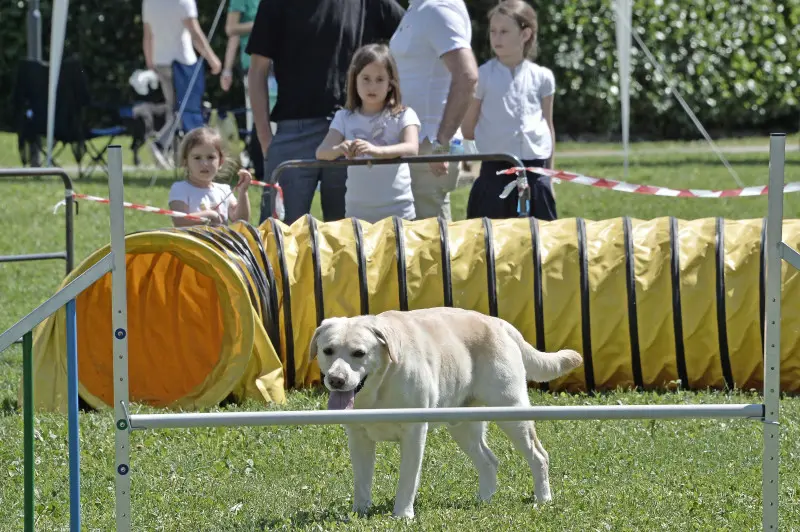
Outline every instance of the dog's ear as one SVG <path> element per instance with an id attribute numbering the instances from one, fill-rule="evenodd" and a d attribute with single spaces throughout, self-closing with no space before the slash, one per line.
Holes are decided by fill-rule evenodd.
<path id="1" fill-rule="evenodd" d="M 323 328 L 327 325 L 325 322 L 327 320 L 323 320 L 319 327 L 318 326 L 312 336 L 309 347 L 309 361 L 314 360 L 317 356 L 318 347 L 317 346 L 317 340 L 320 333 Z"/>
<path id="2" fill-rule="evenodd" d="M 370 328 L 375 335 L 379 342 L 386 346 L 390 362 L 397 363 L 399 354 L 402 347 L 400 336 L 387 320 L 376 317 L 370 327 Z"/>

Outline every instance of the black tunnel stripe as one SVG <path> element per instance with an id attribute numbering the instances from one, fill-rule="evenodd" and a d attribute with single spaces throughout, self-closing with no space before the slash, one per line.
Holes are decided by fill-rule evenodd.
<path id="1" fill-rule="evenodd" d="M 540 351 L 546 351 L 546 346 L 544 326 L 543 299 L 543 287 L 541 255 L 538 220 L 534 217 L 529 217 L 530 230 L 531 234 L 531 243 L 533 267 L 533 290 L 534 312 L 534 319 L 536 331 L 536 348 Z M 544 382 L 540 384 L 540 389 L 544 391 L 549 390 L 549 382 Z"/>
<path id="2" fill-rule="evenodd" d="M 366 267 L 366 258 L 363 241 L 363 229 L 357 218 L 351 218 L 352 222 L 355 241 L 358 266 L 359 292 L 360 294 L 360 311 L 361 315 L 369 315 L 369 297 Z"/>
<path id="3" fill-rule="evenodd" d="M 765 342 L 766 310 L 765 306 L 766 300 L 766 239 L 767 219 L 765 216 L 762 221 L 761 233 L 760 252 L 759 279 L 759 328 L 761 337 L 762 355 L 763 357 L 763 349 Z"/>
<path id="4" fill-rule="evenodd" d="M 494 243 L 491 220 L 485 216 L 482 220 L 484 235 L 485 254 L 487 270 L 487 284 L 489 304 L 489 312 L 491 316 L 498 317 L 498 307 L 496 283 L 496 267 L 495 260 Z"/>
<path id="5" fill-rule="evenodd" d="M 633 377 L 635 386 L 639 388 L 644 388 L 641 360 L 637 313 L 637 304 L 636 291 L 634 253 L 631 218 L 627 216 L 623 218 L 623 235 L 624 239 L 626 264 L 627 296 L 629 328 L 629 333 L 631 349 L 631 360 Z"/>
<path id="6" fill-rule="evenodd" d="M 256 279 L 261 294 L 262 304 L 262 322 L 269 337 L 272 344 L 278 349 L 279 343 L 276 343 L 274 336 L 277 336 L 276 306 L 274 304 L 273 294 L 274 290 L 274 277 L 269 276 L 266 267 L 267 261 L 264 268 L 262 268 L 256 256 L 251 249 L 245 237 L 241 234 L 225 226 L 223 230 L 248 258 L 257 274 Z M 265 257 L 260 239 L 256 239 L 258 249 L 261 254 L 262 258 Z M 246 224 L 249 229 L 252 229 L 252 225 Z"/>
<path id="7" fill-rule="evenodd" d="M 398 280 L 399 306 L 401 311 L 406 311 L 409 309 L 408 300 L 406 262 L 405 243 L 402 223 L 399 217 L 394 216 L 393 221 L 395 236 L 397 262 Z"/>
<path id="8" fill-rule="evenodd" d="M 202 241 L 206 242 L 230 257 L 234 258 L 235 256 L 231 249 L 221 243 L 224 240 L 221 234 L 215 235 L 217 238 L 200 228 L 193 227 L 185 230 Z M 247 288 L 249 298 L 252 306 L 256 308 L 260 308 L 260 303 L 253 289 L 253 285 L 247 280 L 247 275 L 241 264 L 235 260 L 230 261 L 241 275 L 242 280 L 244 281 Z"/>
<path id="9" fill-rule="evenodd" d="M 270 309 L 269 304 L 269 296 L 268 283 L 264 272 L 243 236 L 226 226 L 219 227 L 219 232 L 225 240 L 226 245 L 237 252 L 245 261 L 259 292 L 259 299 L 261 306 L 262 322 L 267 328 Z"/>
<path id="10" fill-rule="evenodd" d="M 536 348 L 541 351 L 546 351 L 546 345 L 544 325 L 543 291 L 542 267 L 538 219 L 533 217 L 529 217 L 532 243 L 534 278 L 533 296 L 534 298 L 534 315 L 536 330 Z"/>
<path id="11" fill-rule="evenodd" d="M 450 250 L 449 243 L 449 234 L 447 221 L 443 218 L 439 216 L 438 221 L 440 235 L 442 276 L 444 297 L 444 306 L 449 307 L 453 307 L 453 302 L 451 278 Z"/>
<path id="12" fill-rule="evenodd" d="M 583 351 L 585 378 L 587 391 L 592 392 L 595 390 L 595 382 L 593 364 L 591 333 L 590 306 L 588 256 L 585 221 L 583 218 L 577 218 L 578 253 L 579 257 L 582 328 Z"/>
<path id="13" fill-rule="evenodd" d="M 716 221 L 715 239 L 716 255 L 716 287 L 717 309 L 717 317 L 720 357 L 721 366 L 726 385 L 730 389 L 734 389 L 734 381 L 730 361 L 727 333 L 726 308 L 725 298 L 726 294 L 725 286 L 724 253 L 724 219 L 717 216 Z"/>
<path id="14" fill-rule="evenodd" d="M 317 325 L 318 327 L 325 318 L 324 305 L 324 299 L 322 283 L 321 263 L 319 247 L 319 239 L 318 228 L 316 220 L 312 215 L 308 214 L 307 217 L 309 229 L 310 241 L 312 252 L 312 261 L 314 277 L 314 291 Z"/>
<path id="15" fill-rule="evenodd" d="M 285 255 L 283 234 L 280 226 L 274 218 L 269 218 L 272 230 L 276 243 L 276 249 L 278 257 L 278 263 L 281 273 L 283 288 L 284 327 L 286 340 L 286 382 L 288 387 L 295 387 L 295 380 L 296 376 L 294 346 L 293 329 L 291 309 L 291 284 L 289 278 L 287 262 Z"/>
<path id="16" fill-rule="evenodd" d="M 686 389 L 690 388 L 685 355 L 685 351 L 682 321 L 682 314 L 680 270 L 679 237 L 678 222 L 676 218 L 670 216 L 670 241 L 672 297 L 674 338 L 675 342 L 676 364 L 678 376 L 680 380 L 682 388 Z"/>
<path id="17" fill-rule="evenodd" d="M 242 236 L 226 227 L 220 228 L 228 240 L 228 244 L 234 246 L 237 251 L 244 258 L 256 284 L 259 294 L 259 299 L 261 307 L 261 314 L 262 324 L 267 328 L 269 321 L 270 305 L 268 283 L 265 276 L 264 270 L 261 268 L 251 250 Z"/>
<path id="18" fill-rule="evenodd" d="M 255 227 L 247 223 L 245 226 L 257 246 L 258 252 L 265 269 L 265 273 L 268 284 L 269 296 L 269 323 L 267 331 L 271 341 L 277 352 L 281 353 L 281 344 L 279 323 L 277 282 L 272 265 L 268 258 L 260 236 Z"/>

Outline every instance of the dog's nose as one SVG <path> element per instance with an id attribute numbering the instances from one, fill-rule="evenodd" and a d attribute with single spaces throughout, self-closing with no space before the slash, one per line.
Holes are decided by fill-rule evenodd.
<path id="1" fill-rule="evenodd" d="M 331 387 L 335 389 L 338 389 L 343 387 L 345 383 L 345 379 L 344 379 L 340 377 L 330 376 L 329 374 L 328 378 L 328 382 Z"/>

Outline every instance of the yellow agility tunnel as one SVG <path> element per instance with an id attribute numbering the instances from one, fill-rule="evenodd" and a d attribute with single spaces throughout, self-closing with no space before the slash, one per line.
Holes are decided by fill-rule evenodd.
<path id="1" fill-rule="evenodd" d="M 252 396 L 266 402 L 284 402 L 284 389 L 313 386 L 319 382 L 319 369 L 308 357 L 308 346 L 315 327 L 326 317 L 381 313 L 385 310 L 453 306 L 499 316 L 516 326 L 530 343 L 545 351 L 571 348 L 583 353 L 585 365 L 547 385 L 551 390 L 588 391 L 627 387 L 646 389 L 682 388 L 761 388 L 765 282 L 762 220 L 726 220 L 715 218 L 687 221 L 671 218 L 592 221 L 577 218 L 543 222 L 531 218 L 462 221 L 385 219 L 373 225 L 353 219 L 322 223 L 308 216 L 289 226 L 270 218 L 259 229 L 240 222 L 228 228 L 169 229 L 133 234 L 126 237 L 130 382 L 131 401 L 171 408 L 195 409 Z M 110 274 L 79 296 L 77 303 L 80 397 L 96 408 L 112 403 Z M 63 409 L 66 395 L 65 315 L 62 309 L 37 328 L 34 339 L 35 403 L 41 409 Z M 800 293 L 800 273 L 782 264 L 781 387 L 785 392 L 800 392 L 800 314 L 793 302 Z M 800 248 L 800 220 L 784 220 L 783 242 Z M 108 253 L 108 246 L 89 257 L 66 279 L 65 284 Z"/>

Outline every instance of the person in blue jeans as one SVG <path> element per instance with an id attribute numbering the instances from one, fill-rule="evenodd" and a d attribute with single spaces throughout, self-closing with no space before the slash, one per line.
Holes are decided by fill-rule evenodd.
<path id="1" fill-rule="evenodd" d="M 390 40 L 404 13 L 403 7 L 393 0 L 270 0 L 260 2 L 246 51 L 250 55 L 249 84 L 254 123 L 265 160 L 265 180 L 269 180 L 272 173 L 279 164 L 289 159 L 314 159 L 316 150 L 327 134 L 334 114 L 345 103 L 347 70 L 354 53 L 361 45 Z M 285 223 L 290 224 L 309 212 L 314 195 L 319 185 L 324 221 L 344 219 L 347 172 L 344 167 L 334 168 L 292 168 L 281 173 L 279 183 L 284 193 Z M 269 111 L 267 80 L 271 64 L 280 90 L 273 111 Z M 260 223 L 272 215 L 271 189 L 266 188 L 262 198 Z M 269 121 L 274 121 L 277 126 L 274 138 Z"/>

